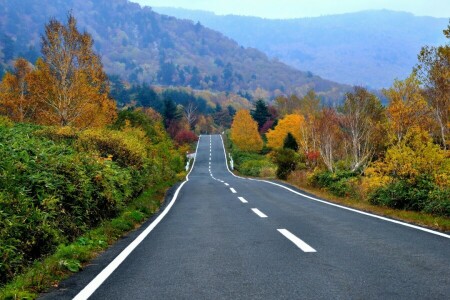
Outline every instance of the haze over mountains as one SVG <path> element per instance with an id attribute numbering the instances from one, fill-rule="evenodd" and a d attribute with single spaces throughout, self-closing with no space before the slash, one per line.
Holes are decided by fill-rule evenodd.
<path id="1" fill-rule="evenodd" d="M 115 74 L 132 83 L 146 82 L 152 84 L 187 86 L 198 89 L 205 89 L 246 93 L 262 88 L 271 94 L 296 92 L 303 95 L 312 88 L 327 102 L 339 101 L 350 87 L 323 79 L 309 72 L 299 71 L 276 60 L 270 59 L 258 50 L 244 47 L 220 33 L 193 22 L 157 14 L 150 7 L 142 8 L 137 4 L 124 0 L 24 0 L 18 1 L 0 0 L 0 65 L 6 68 L 10 67 L 14 57 L 24 56 L 32 62 L 39 56 L 40 36 L 44 30 L 44 26 L 52 17 L 65 22 L 67 13 L 71 10 L 79 22 L 79 28 L 87 30 L 94 37 L 96 50 L 101 54 L 103 63 L 108 74 Z"/>
<path id="2" fill-rule="evenodd" d="M 390 86 L 395 78 L 405 78 L 417 62 L 417 56 L 422 46 L 444 44 L 444 38 L 442 31 L 448 25 L 448 18 L 418 17 L 409 13 L 380 10 L 300 19 L 278 20 L 233 15 L 221 16 L 210 12 L 172 8 L 153 7 L 157 12 L 185 19 L 189 19 L 221 32 L 247 47 L 253 47 L 263 51 L 270 57 L 277 57 L 282 61 L 301 70 L 308 70 L 325 78 L 342 83 L 380 88 Z"/>

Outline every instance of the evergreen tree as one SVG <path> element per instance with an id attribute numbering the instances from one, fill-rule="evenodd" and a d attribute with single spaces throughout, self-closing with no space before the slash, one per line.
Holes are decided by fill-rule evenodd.
<path id="1" fill-rule="evenodd" d="M 251 114 L 253 118 L 258 124 L 258 129 L 259 131 L 262 127 L 270 117 L 270 113 L 269 112 L 268 107 L 263 99 L 260 99 L 256 101 L 255 105 L 255 109 L 251 111 Z"/>
<path id="2" fill-rule="evenodd" d="M 171 98 L 167 98 L 165 99 L 164 100 L 164 108 L 163 113 L 164 123 L 166 127 L 167 128 L 173 120 L 174 120 L 178 119 L 177 108 L 175 103 Z"/>
<path id="3" fill-rule="evenodd" d="M 293 135 L 292 135 L 289 131 L 284 140 L 283 148 L 286 149 L 290 149 L 296 151 L 298 151 L 299 147 L 297 142 Z"/>

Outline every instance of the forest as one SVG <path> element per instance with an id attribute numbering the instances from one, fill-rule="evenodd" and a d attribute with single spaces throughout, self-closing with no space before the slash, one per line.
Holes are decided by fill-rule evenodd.
<path id="1" fill-rule="evenodd" d="M 346 94 L 342 105 L 337 107 L 325 107 L 312 89 L 306 96 L 278 96 L 270 105 L 259 99 L 252 110 L 238 110 L 230 130 L 231 149 L 237 170 L 244 175 L 268 177 L 276 177 L 298 185 L 321 188 L 337 196 L 354 198 L 374 205 L 404 210 L 418 211 L 438 216 L 450 217 L 450 68 L 450 42 L 438 47 L 424 46 L 418 56 L 418 62 L 410 76 L 403 80 L 395 80 L 391 87 L 382 91 L 389 103 L 384 107 L 379 99 L 365 88 L 357 87 Z M 450 24 L 444 33 L 448 42 L 450 38 Z"/>

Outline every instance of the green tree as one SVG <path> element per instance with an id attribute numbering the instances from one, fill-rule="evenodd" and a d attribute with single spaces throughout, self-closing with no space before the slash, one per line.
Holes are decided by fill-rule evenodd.
<path id="1" fill-rule="evenodd" d="M 292 135 L 289 131 L 284 140 L 283 149 L 290 149 L 296 151 L 298 151 L 299 147 L 297 142 L 293 135 Z"/>
<path id="2" fill-rule="evenodd" d="M 251 115 L 253 118 L 258 124 L 258 129 L 259 131 L 262 127 L 270 117 L 270 114 L 268 110 L 268 107 L 263 99 L 260 99 L 255 102 L 255 109 L 251 111 Z"/>

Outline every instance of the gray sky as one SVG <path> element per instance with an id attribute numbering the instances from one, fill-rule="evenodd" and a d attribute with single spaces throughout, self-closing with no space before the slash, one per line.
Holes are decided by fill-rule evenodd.
<path id="1" fill-rule="evenodd" d="M 214 12 L 217 14 L 232 14 L 254 16 L 269 18 L 287 18 L 310 17 L 324 15 L 337 14 L 372 9 L 387 9 L 399 11 L 407 11 L 419 16 L 429 16 L 450 18 L 450 0 L 342 0 L 129 0 L 132 2 L 136 2 L 142 5 L 153 6 L 177 7 L 191 9 L 200 9 Z"/>

